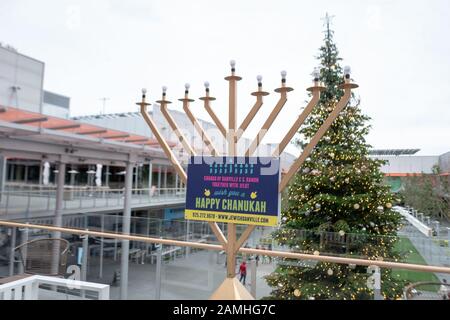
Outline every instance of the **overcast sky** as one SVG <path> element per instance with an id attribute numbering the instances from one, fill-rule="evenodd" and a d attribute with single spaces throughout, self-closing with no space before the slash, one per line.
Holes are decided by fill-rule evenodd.
<path id="1" fill-rule="evenodd" d="M 249 93 L 256 89 L 256 75 L 263 74 L 265 90 L 272 92 L 246 136 L 253 137 L 279 97 L 273 90 L 280 85 L 280 70 L 288 70 L 288 84 L 296 90 L 289 95 L 288 103 L 264 142 L 275 142 L 283 136 L 305 103 L 307 87 L 311 84 L 310 73 L 318 63 L 315 59 L 323 39 L 323 17 L 327 11 L 334 16 L 335 39 L 345 64 L 352 66 L 353 77 L 360 86 L 357 92 L 362 98 L 362 110 L 372 118 L 372 130 L 367 140 L 376 148 L 420 148 L 423 155 L 441 154 L 450 150 L 450 0 L 391 0 L 369 1 L 343 0 L 285 1 L 248 0 L 244 1 L 184 0 L 145 1 L 141 0 L 0 0 L 0 40 L 17 48 L 19 52 L 46 62 L 45 89 L 71 97 L 72 115 L 94 114 L 102 111 L 101 97 L 108 97 L 106 113 L 137 111 L 135 103 L 139 98 L 141 88 L 147 87 L 151 101 L 159 99 L 162 85 L 169 86 L 168 96 L 173 102 L 182 97 L 185 82 L 191 83 L 192 98 L 203 96 L 203 81 L 211 81 L 211 94 L 219 99 L 212 105 L 224 119 L 227 113 L 227 84 L 223 79 L 229 72 L 229 59 L 237 60 L 237 73 L 244 78 L 239 84 L 240 121 L 254 102 Z M 210 119 L 198 101 L 193 108 L 195 114 L 204 119 Z M 172 108 L 182 110 L 177 102 Z"/>

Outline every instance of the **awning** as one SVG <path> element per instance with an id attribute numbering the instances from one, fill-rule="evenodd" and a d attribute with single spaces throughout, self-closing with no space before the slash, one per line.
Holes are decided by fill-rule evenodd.
<path id="1" fill-rule="evenodd" d="M 91 137 L 104 139 L 145 146 L 153 146 L 158 147 L 159 145 L 156 139 L 150 138 L 144 136 L 136 135 L 121 131 L 109 129 L 89 124 L 85 124 L 77 121 L 54 117 L 10 107 L 0 106 L 0 121 L 4 121 L 12 123 L 53 130 Z M 171 148 L 175 147 L 178 144 L 174 142 L 167 142 Z"/>

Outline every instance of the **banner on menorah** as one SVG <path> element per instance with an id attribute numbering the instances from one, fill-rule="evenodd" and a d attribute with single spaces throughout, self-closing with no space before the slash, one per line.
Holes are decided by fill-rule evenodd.
<path id="1" fill-rule="evenodd" d="M 222 222 L 241 224 L 267 226 L 277 226 L 280 208 L 280 195 L 278 190 L 280 178 L 280 163 L 279 158 L 269 157 L 205 157 L 200 156 L 191 158 L 188 167 L 188 175 L 185 218 L 191 220 Z"/>

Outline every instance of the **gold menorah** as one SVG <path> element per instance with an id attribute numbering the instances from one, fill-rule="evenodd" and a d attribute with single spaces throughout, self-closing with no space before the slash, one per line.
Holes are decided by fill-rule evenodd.
<path id="1" fill-rule="evenodd" d="M 251 95 L 256 97 L 256 102 L 240 125 L 237 129 L 237 82 L 243 79 L 236 75 L 235 61 L 231 61 L 231 75 L 225 78 L 229 85 L 229 107 L 228 130 L 223 124 L 211 107 L 210 102 L 217 100 L 210 95 L 210 88 L 209 83 L 205 83 L 205 96 L 200 98 L 204 103 L 204 107 L 227 142 L 227 151 L 225 156 L 230 157 L 238 156 L 237 151 L 237 144 L 263 105 L 263 97 L 270 93 L 263 91 L 262 77 L 258 75 L 258 90 Z M 226 238 L 216 222 L 208 222 L 211 228 L 227 255 L 227 278 L 210 299 L 254 299 L 246 289 L 236 278 L 235 270 L 236 264 L 236 253 L 242 247 L 256 227 L 256 225 L 248 225 L 238 240 L 236 236 L 236 224 L 228 223 Z M 301 154 L 290 167 L 288 171 L 281 179 L 279 186 L 279 194 L 285 189 L 292 178 L 299 169 L 337 117 L 348 103 L 351 97 L 351 90 L 359 86 L 350 79 L 350 67 L 345 67 L 343 83 L 339 88 L 344 90 L 344 94 L 322 125 L 303 150 Z M 311 99 L 279 144 L 272 156 L 279 157 L 310 114 L 319 102 L 321 91 L 327 89 L 319 83 L 320 70 L 315 69 L 313 73 L 313 86 L 307 89 L 312 95 Z M 281 71 L 281 87 L 274 90 L 281 95 L 278 102 L 245 152 L 245 157 L 250 157 L 255 153 L 264 137 L 287 102 L 287 94 L 294 89 L 286 85 L 287 72 Z M 142 101 L 138 103 L 142 115 L 164 151 L 166 155 L 183 182 L 187 185 L 187 174 L 166 141 L 161 134 L 156 124 L 147 112 L 147 108 L 150 104 L 146 102 L 146 90 L 142 89 Z M 172 102 L 167 100 L 167 88 L 163 87 L 162 99 L 157 102 L 160 106 L 163 115 L 185 150 L 191 157 L 196 155 L 194 148 L 185 137 L 170 114 L 167 106 Z M 189 91 L 190 87 L 187 83 L 184 98 L 178 100 L 183 103 L 183 109 L 202 139 L 206 147 L 213 156 L 221 156 L 209 137 L 195 117 L 190 109 L 190 103 L 195 101 L 189 98 Z"/>

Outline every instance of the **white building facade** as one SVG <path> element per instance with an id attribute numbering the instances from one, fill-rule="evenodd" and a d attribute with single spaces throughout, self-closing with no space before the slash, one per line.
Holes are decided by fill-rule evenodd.
<path id="1" fill-rule="evenodd" d="M 69 118 L 70 112 L 70 98 L 65 96 L 44 90 L 44 85 L 45 63 L 22 54 L 12 47 L 0 45 L 0 106 L 18 108 L 24 110 L 46 115 L 50 115 L 62 118 Z"/>
<path id="2" fill-rule="evenodd" d="M 19 107 L 25 110 L 40 113 L 42 113 L 43 97 L 43 88 L 45 63 L 18 53 L 16 49 L 9 47 L 0 46 L 0 105 L 12 107 Z"/>

